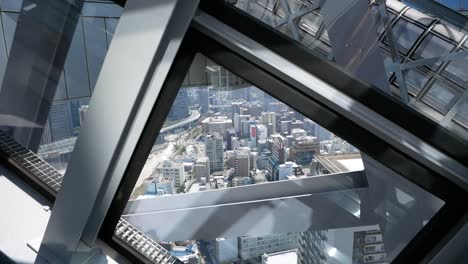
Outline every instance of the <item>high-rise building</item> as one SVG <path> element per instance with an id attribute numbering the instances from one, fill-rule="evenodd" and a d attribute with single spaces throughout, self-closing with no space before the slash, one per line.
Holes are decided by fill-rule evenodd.
<path id="1" fill-rule="evenodd" d="M 316 154 L 320 154 L 320 143 L 316 137 L 308 136 L 300 136 L 302 137 L 295 138 L 292 145 L 290 152 L 290 158 L 300 165 L 309 165 L 312 160 Z"/>
<path id="2" fill-rule="evenodd" d="M 276 133 L 276 113 L 274 112 L 262 112 L 261 115 L 261 122 L 262 124 L 267 126 L 268 132 L 268 136 L 269 136 Z"/>
<path id="3" fill-rule="evenodd" d="M 168 177 L 164 177 L 160 176 L 160 177 L 155 178 L 154 184 L 155 183 L 156 194 L 159 195 L 168 195 L 173 194 L 175 193 L 175 189 L 174 178 Z"/>
<path id="4" fill-rule="evenodd" d="M 73 128 L 71 115 L 71 111 L 70 107 L 69 102 L 65 101 L 61 101 L 53 103 L 49 113 L 49 125 L 50 133 L 52 141 L 55 141 L 68 138 L 73 136 Z"/>
<path id="5" fill-rule="evenodd" d="M 236 132 L 234 128 L 230 127 L 232 128 L 228 128 L 225 133 L 226 143 L 226 150 L 233 150 L 232 143 L 232 138 L 236 136 Z"/>
<path id="6" fill-rule="evenodd" d="M 280 180 L 284 180 L 288 179 L 288 176 L 299 176 L 305 174 L 301 171 L 303 170 L 294 162 L 292 162 L 288 161 L 283 164 L 280 164 L 278 167 L 278 179 Z"/>
<path id="7" fill-rule="evenodd" d="M 252 148 L 256 147 L 257 139 L 257 126 L 255 125 L 250 125 L 250 143 Z"/>
<path id="8" fill-rule="evenodd" d="M 87 114 L 88 110 L 88 107 L 90 106 L 86 105 L 81 105 L 83 106 L 80 106 L 78 110 L 79 112 L 80 127 L 81 126 L 82 126 L 87 117 L 88 113 Z"/>
<path id="9" fill-rule="evenodd" d="M 178 120 L 186 118 L 189 116 L 188 103 L 188 97 L 187 88 L 181 88 L 178 93 L 174 102 L 167 117 L 167 119 L 172 120 Z"/>
<path id="10" fill-rule="evenodd" d="M 193 169 L 194 173 L 194 176 L 197 181 L 201 181 L 201 179 L 202 177 L 209 178 L 210 172 L 210 167 L 209 158 L 207 157 L 199 157 L 196 161 L 196 162 Z"/>
<path id="11" fill-rule="evenodd" d="M 248 177 L 250 174 L 250 149 L 248 148 L 241 148 L 235 151 L 234 162 L 234 173 L 235 177 Z"/>
<path id="12" fill-rule="evenodd" d="M 254 152 L 250 152 L 250 170 L 257 170 L 258 166 L 257 164 L 258 158 L 258 152 L 252 151 Z"/>
<path id="13" fill-rule="evenodd" d="M 352 264 L 375 264 L 388 263 L 382 235 L 380 230 L 369 230 L 363 231 L 354 232 L 353 247 Z"/>
<path id="14" fill-rule="evenodd" d="M 228 129 L 232 127 L 232 120 L 229 118 L 225 116 L 217 116 L 213 117 L 208 117 L 201 122 L 202 127 L 202 131 L 205 133 L 211 133 L 209 134 L 217 133 L 221 135 L 224 135 Z"/>
<path id="15" fill-rule="evenodd" d="M 321 264 L 326 263 L 326 257 L 325 253 L 327 238 L 324 231 L 319 230 L 317 231 L 308 231 L 299 233 L 299 241 L 297 251 L 297 264 Z"/>
<path id="16" fill-rule="evenodd" d="M 270 181 L 274 181 L 278 180 L 278 167 L 279 165 L 284 163 L 285 161 L 285 138 L 278 134 L 276 134 L 271 136 L 272 145 L 271 146 L 271 155 L 268 163 L 268 167 L 269 177 Z"/>
<path id="17" fill-rule="evenodd" d="M 201 113 L 203 113 L 203 114 L 209 111 L 209 89 L 208 87 L 198 88 L 198 99 L 199 105 L 201 109 Z"/>
<path id="18" fill-rule="evenodd" d="M 174 180 L 174 185 L 177 189 L 178 188 L 183 185 L 186 179 L 186 176 L 183 163 L 178 163 L 167 160 L 166 160 L 159 164 L 154 171 L 152 176 L 155 178 L 161 175 L 161 176 L 166 177 L 173 178 Z"/>
<path id="19" fill-rule="evenodd" d="M 234 127 L 239 136 L 242 132 L 242 123 L 249 120 L 250 119 L 250 115 L 240 115 L 234 114 L 235 118 L 234 123 Z"/>
<path id="20" fill-rule="evenodd" d="M 222 171 L 224 168 L 224 161 L 223 144 L 223 140 L 221 136 L 217 135 L 206 135 L 205 140 L 205 142 L 206 154 L 209 159 L 210 169 L 210 173 L 212 173 L 216 171 Z"/>

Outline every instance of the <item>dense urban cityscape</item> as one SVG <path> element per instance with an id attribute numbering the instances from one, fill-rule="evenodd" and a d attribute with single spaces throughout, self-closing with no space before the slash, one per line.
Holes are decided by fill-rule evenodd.
<path id="1" fill-rule="evenodd" d="M 359 151 L 355 148 L 288 106 L 258 89 L 245 83 L 239 83 L 230 87 L 186 87 L 181 89 L 166 120 L 165 125 L 157 140 L 141 174 L 132 196 L 133 199 L 149 199 L 159 196 L 189 193 L 312 176 L 316 175 L 363 169 Z M 230 238 L 218 238 L 211 240 L 161 242 L 171 253 L 187 263 L 323 263 L 326 259 L 326 254 L 335 254 L 326 247 L 327 231 L 310 231 L 299 233 L 274 234 L 260 237 L 245 236 Z M 354 247 L 361 248 L 361 255 L 357 254 L 354 258 L 364 260 L 364 250 L 377 254 L 366 255 L 367 263 L 384 260 L 385 256 L 381 236 L 378 230 L 356 231 L 356 238 L 362 236 L 361 240 L 349 241 Z M 377 245 L 373 251 L 368 244 Z M 176 128 L 170 130 L 164 129 L 170 126 Z M 370 242 L 371 237 L 376 238 L 374 242 Z M 177 128 L 176 123 L 184 124 Z M 332 160 L 331 164 L 325 162 Z"/>
<path id="2" fill-rule="evenodd" d="M 363 166 L 359 150 L 285 104 L 220 67 L 211 65 L 207 69 L 211 85 L 198 87 L 182 87 L 179 92 L 149 155 L 130 199 L 156 199 L 161 196 L 198 192 L 285 180 L 291 180 L 331 173 L 362 170 Z M 336 235 L 332 229 L 267 235 L 258 237 L 244 236 L 206 240 L 159 242 L 169 253 L 186 263 L 325 263 L 328 257 L 336 254 L 336 248 L 327 244 L 328 237 Z M 54 105 L 43 137 L 39 155 L 61 172 L 65 172 L 81 125 L 87 117 L 87 99 L 71 103 Z M 353 263 L 384 263 L 386 255 L 378 226 L 368 226 L 356 230 L 349 239 L 349 256 L 353 256 Z"/>
<path id="3" fill-rule="evenodd" d="M 200 87 L 181 87 L 137 182 L 131 199 L 148 199 L 177 194 L 190 193 L 291 179 L 363 169 L 362 161 L 357 149 L 285 104 L 220 67 L 210 66 L 209 71 L 212 85 Z M 268 235 L 259 237 L 245 236 L 207 240 L 160 242 L 161 246 L 184 263 L 323 263 L 335 248 L 325 246 L 329 230 Z M 43 137 L 39 155 L 62 172 L 66 170 L 79 130 L 86 117 L 88 106 L 86 100 L 54 105 Z M 349 241 L 351 247 L 360 249 L 354 251 L 353 258 L 364 263 L 380 263 L 385 260 L 382 239 L 377 226 L 355 233 L 353 240 Z M 371 243 L 370 238 L 377 238 Z M 363 262 L 365 256 L 368 261 Z"/>

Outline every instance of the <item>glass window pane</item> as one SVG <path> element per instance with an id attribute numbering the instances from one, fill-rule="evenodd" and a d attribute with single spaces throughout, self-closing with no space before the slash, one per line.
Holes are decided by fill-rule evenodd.
<path id="1" fill-rule="evenodd" d="M 464 56 L 458 56 L 452 60 L 450 62 L 446 67 L 442 73 L 444 76 L 462 86 L 466 86 L 464 84 L 468 82 L 468 71 L 465 69 L 468 69 L 468 55 L 465 54 Z M 467 52 L 467 50 L 461 50 L 457 52 Z"/>
<path id="2" fill-rule="evenodd" d="M 116 18 L 100 17 L 86 17 L 82 16 L 79 21 L 66 59 L 65 70 L 62 74 L 59 83 L 48 119 L 46 126 L 45 126 L 38 153 L 40 157 L 53 166 L 62 173 L 65 173 L 67 167 L 73 151 L 74 145 L 79 134 L 79 130 L 86 118 L 90 98 L 106 55 L 109 44 L 118 21 Z"/>
<path id="3" fill-rule="evenodd" d="M 415 69 L 416 70 L 408 70 L 403 72 L 408 91 L 410 93 L 415 97 L 424 86 L 427 82 L 429 78 L 429 76 L 420 71 Z"/>
<path id="4" fill-rule="evenodd" d="M 5 40 L 8 54 L 9 54 L 13 40 L 14 35 L 18 18 L 18 13 L 12 13 L 2 12 L 2 17 L 4 29 L 5 36 Z"/>
<path id="5" fill-rule="evenodd" d="M 65 64 L 65 78 L 67 89 L 68 95 L 70 98 L 74 98 L 85 97 L 90 96 L 91 91 L 90 90 L 88 73 L 86 57 L 86 52 L 84 36 L 83 25 L 83 21 L 81 17 L 77 24 L 75 33 L 72 40 Z"/>
<path id="6" fill-rule="evenodd" d="M 189 259 L 211 263 L 263 262 L 294 263 L 359 263 L 371 259 L 390 262 L 415 235 L 444 203 L 411 183 L 306 117 L 287 104 L 245 81 L 213 61 L 200 59 L 204 56 L 199 53 L 190 70 L 190 74 L 208 74 L 209 83 L 181 87 L 141 172 L 122 218 L 168 249 L 171 255 L 183 261 Z M 282 189 L 278 184 L 293 183 L 296 190 L 302 181 L 320 178 L 313 176 L 364 170 L 370 187 L 303 196 L 283 196 L 259 200 L 256 195 L 267 195 Z M 234 193 L 242 194 L 245 200 L 226 200 Z M 116 228 L 117 237 L 126 241 L 121 227 Z M 364 217 L 372 214 L 372 225 Z M 163 223 L 163 219 L 170 219 L 174 224 Z M 419 210 L 415 219 L 412 211 Z M 207 71 L 196 71 L 195 66 Z"/>
<path id="7" fill-rule="evenodd" d="M 446 114 L 454 104 L 461 94 L 461 93 L 447 85 L 447 84 L 441 81 L 436 81 L 432 87 L 429 90 L 422 100 L 442 113 Z"/>
<path id="8" fill-rule="evenodd" d="M 309 35 L 315 36 L 317 33 L 319 29 L 322 24 L 323 19 L 322 18 L 318 13 L 312 12 L 303 16 L 300 20 L 299 24 L 302 29 L 308 33 L 308 34 L 305 35 Z"/>
<path id="9" fill-rule="evenodd" d="M 403 19 L 399 19 L 393 28 L 393 33 L 396 40 L 397 49 L 402 51 L 405 55 L 415 42 L 419 36 L 423 33 L 423 29 L 418 26 Z"/>
<path id="10" fill-rule="evenodd" d="M 384 33 L 385 29 L 383 24 L 385 23 L 382 23 L 384 22 L 380 23 L 377 29 L 377 33 L 380 35 L 380 34 Z M 396 14 L 392 12 L 388 12 L 389 18 L 389 23 L 391 24 L 393 20 L 396 16 Z"/>
<path id="11" fill-rule="evenodd" d="M 106 26 L 106 34 L 108 46 L 108 48 L 110 44 L 114 33 L 119 20 L 118 18 L 105 18 Z"/>
<path id="12" fill-rule="evenodd" d="M 83 17 L 83 21 L 84 31 L 86 50 L 86 56 L 91 90 L 95 89 L 94 88 L 107 51 L 107 47 L 106 28 L 104 18 Z"/>
<path id="13" fill-rule="evenodd" d="M 453 44 L 446 41 L 434 35 L 429 34 L 420 45 L 417 49 L 415 53 L 412 57 L 414 59 L 425 59 L 437 57 L 442 55 L 447 54 L 455 47 Z M 442 64 L 438 62 L 431 65 L 426 65 L 435 70 Z"/>
<path id="14" fill-rule="evenodd" d="M 5 41 L 3 41 L 5 38 L 4 28 L 2 20 L 4 19 L 1 19 L 0 22 L 0 82 L 3 82 L 3 78 L 4 76 L 7 63 L 8 59 L 8 54 Z"/>
<path id="15" fill-rule="evenodd" d="M 468 128 L 468 98 L 466 98 L 463 102 L 462 101 L 458 107 L 458 109 L 457 113 L 454 118 L 455 121 L 463 125 Z"/>
<path id="16" fill-rule="evenodd" d="M 2 11 L 15 12 L 19 12 L 21 8 L 23 1 L 24 0 L 0 0 L 0 7 Z"/>

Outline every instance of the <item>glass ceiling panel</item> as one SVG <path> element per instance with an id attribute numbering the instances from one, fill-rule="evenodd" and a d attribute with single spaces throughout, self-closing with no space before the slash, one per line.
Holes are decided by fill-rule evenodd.
<path id="1" fill-rule="evenodd" d="M 463 60 L 458 60 L 447 64 L 449 54 L 459 52 L 457 46 L 463 45 L 466 32 L 441 17 L 442 21 L 438 20 L 437 15 L 420 7 L 410 6 L 397 0 L 388 0 L 383 3 L 383 7 L 365 0 L 355 1 L 350 4 L 336 5 L 335 1 L 275 0 L 239 0 L 229 2 L 305 46 L 312 51 L 334 62 L 359 79 L 387 92 L 391 96 L 401 97 L 401 91 L 392 87 L 401 87 L 403 82 L 406 86 L 406 91 L 413 97 L 431 77 L 442 75 L 447 79 L 447 84 L 454 90 L 464 92 L 466 88 L 463 72 L 465 68 Z M 415 100 L 411 99 L 409 104 L 435 121 L 451 129 L 445 122 L 441 122 L 454 104 L 449 103 L 435 111 L 420 107 L 422 96 Z M 394 41 L 388 43 L 383 20 L 387 16 Z M 426 67 L 430 70 L 417 70 L 413 67 L 402 68 L 400 76 L 399 68 L 410 61 L 419 68 Z M 458 129 L 453 131 L 463 137 L 468 138 L 468 130 Z M 452 6 L 463 5 L 461 1 L 445 1 Z M 442 72 L 438 71 L 441 66 L 445 68 Z M 442 96 L 441 92 L 433 95 Z M 454 55 L 450 59 L 458 57 Z"/>
<path id="2" fill-rule="evenodd" d="M 180 89 L 142 170 L 122 216 L 123 220 L 133 225 L 183 262 L 230 263 L 366 263 L 373 261 L 391 262 L 442 206 L 443 202 L 400 176 L 303 115 L 281 100 L 254 86 L 199 53 L 187 74 L 184 84 Z M 346 182 L 351 173 L 359 173 L 363 170 L 368 185 L 335 189 L 317 189 L 333 182 Z M 118 239 L 131 241 L 119 224 L 115 231 Z M 196 75 L 206 76 L 205 84 Z"/>

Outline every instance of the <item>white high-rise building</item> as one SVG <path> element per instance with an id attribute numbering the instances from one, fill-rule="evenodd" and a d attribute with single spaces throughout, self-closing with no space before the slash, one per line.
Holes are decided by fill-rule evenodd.
<path id="1" fill-rule="evenodd" d="M 174 178 L 174 186 L 177 188 L 181 186 L 185 182 L 186 178 L 186 176 L 183 163 L 179 163 L 173 162 L 167 160 L 160 164 L 158 165 L 154 171 L 152 176 L 156 178 L 157 176 L 161 175 L 164 177 Z"/>
<path id="2" fill-rule="evenodd" d="M 81 105 L 83 106 L 80 106 L 78 110 L 79 110 L 79 114 L 80 126 L 82 126 L 84 122 L 84 120 L 86 120 L 88 113 L 87 114 L 88 110 L 88 107 L 90 106 L 86 105 Z"/>
<path id="3" fill-rule="evenodd" d="M 175 178 L 159 176 L 161 177 L 156 177 L 154 180 L 156 192 L 157 195 L 167 195 L 174 194 L 175 192 L 174 179 Z"/>
<path id="4" fill-rule="evenodd" d="M 223 138 L 218 135 L 207 135 L 205 139 L 205 142 L 206 154 L 209 159 L 210 169 L 210 173 L 212 173 L 216 171 L 222 171 L 224 168 L 224 163 L 223 142 Z"/>
<path id="5" fill-rule="evenodd" d="M 285 162 L 285 163 L 278 166 L 279 180 L 286 180 L 288 176 L 290 176 L 294 175 L 293 170 L 293 162 Z"/>

